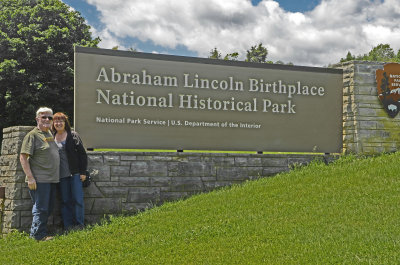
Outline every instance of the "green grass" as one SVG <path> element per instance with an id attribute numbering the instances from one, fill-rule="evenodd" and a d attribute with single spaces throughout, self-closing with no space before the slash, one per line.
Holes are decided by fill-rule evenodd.
<path id="1" fill-rule="evenodd" d="M 24 234 L 16 233 L 0 241 L 0 264 L 400 264 L 400 153 L 367 158 L 344 157 L 328 166 L 316 162 L 306 167 L 298 168 L 291 172 L 234 186 L 154 208 L 131 217 L 113 217 L 109 224 L 95 226 L 89 229 L 58 237 L 53 241 L 37 243 Z"/>

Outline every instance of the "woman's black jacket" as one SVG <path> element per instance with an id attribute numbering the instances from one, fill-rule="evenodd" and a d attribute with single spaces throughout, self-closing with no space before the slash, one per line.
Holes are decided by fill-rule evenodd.
<path id="1" fill-rule="evenodd" d="M 86 174 L 87 166 L 87 155 L 85 149 L 81 140 L 77 132 L 71 131 L 67 131 L 67 135 L 65 147 L 67 155 L 69 167 L 70 171 L 72 175 L 79 173 L 80 175 L 84 175 Z"/>

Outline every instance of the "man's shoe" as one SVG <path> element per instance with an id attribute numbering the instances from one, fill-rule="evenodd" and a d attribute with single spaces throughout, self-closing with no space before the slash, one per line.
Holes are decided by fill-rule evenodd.
<path id="1" fill-rule="evenodd" d="M 54 237 L 52 236 L 47 236 L 45 237 L 44 237 L 41 239 L 37 241 L 49 241 L 54 239 Z"/>

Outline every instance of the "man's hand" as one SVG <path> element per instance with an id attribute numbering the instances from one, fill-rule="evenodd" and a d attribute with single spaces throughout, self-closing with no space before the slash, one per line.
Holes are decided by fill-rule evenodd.
<path id="1" fill-rule="evenodd" d="M 37 188 L 36 180 L 34 179 L 33 174 L 31 170 L 30 165 L 28 159 L 29 155 L 24 153 L 21 153 L 20 156 L 20 160 L 23 170 L 27 177 L 28 184 L 28 188 L 31 190 L 36 190 Z"/>
<path id="2" fill-rule="evenodd" d="M 28 188 L 31 190 L 35 190 L 37 189 L 37 185 L 35 180 L 32 176 L 30 179 L 28 176 Z"/>

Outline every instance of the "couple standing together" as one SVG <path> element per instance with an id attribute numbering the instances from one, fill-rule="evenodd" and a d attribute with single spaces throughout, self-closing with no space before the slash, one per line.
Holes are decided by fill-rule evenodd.
<path id="1" fill-rule="evenodd" d="M 85 173 L 87 168 L 87 155 L 81 140 L 77 133 L 71 130 L 70 124 L 67 116 L 63 113 L 59 112 L 54 114 L 50 108 L 42 107 L 37 110 L 36 115 L 37 126 L 25 136 L 22 145 L 20 156 L 20 161 L 25 174 L 33 204 L 32 212 L 33 218 L 29 236 L 37 240 L 47 240 L 52 238 L 47 236 L 47 225 L 48 217 L 52 212 L 56 189 L 59 183 L 61 198 L 61 211 L 64 228 L 67 231 L 75 227 L 84 227 L 84 206 L 82 182 L 86 177 Z"/>

